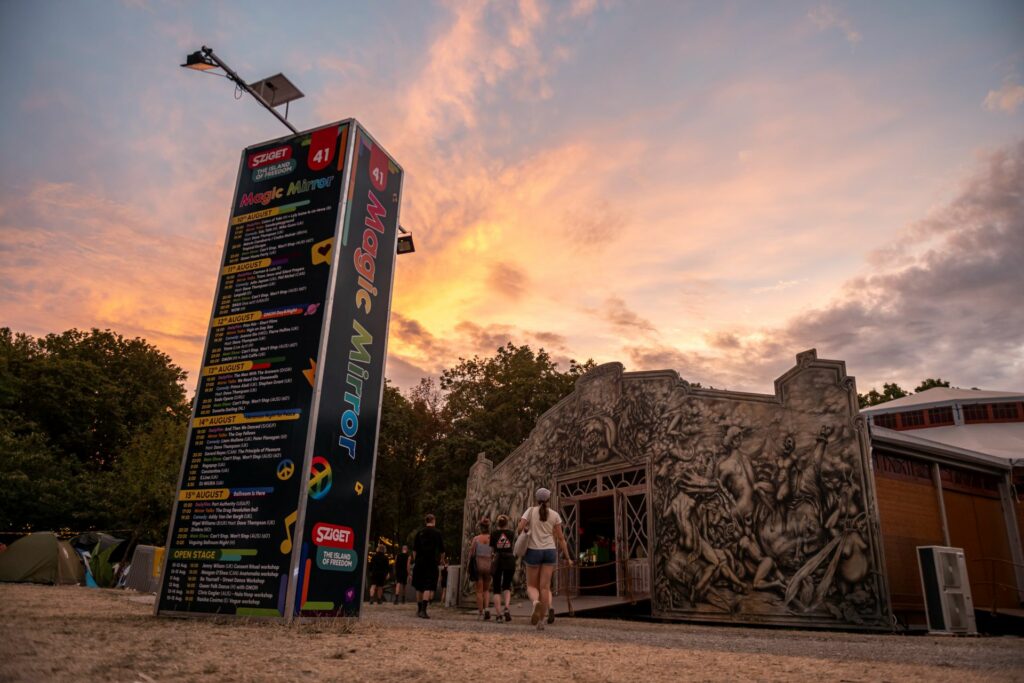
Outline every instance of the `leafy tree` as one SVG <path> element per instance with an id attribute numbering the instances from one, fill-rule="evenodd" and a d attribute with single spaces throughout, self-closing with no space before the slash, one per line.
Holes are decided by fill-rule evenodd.
<path id="1" fill-rule="evenodd" d="M 461 537 L 462 517 L 468 471 L 479 453 L 484 452 L 497 464 L 526 439 L 542 414 L 571 392 L 577 379 L 596 365 L 591 360 L 582 365 L 572 361 L 568 370 L 563 373 L 543 349 L 535 353 L 528 345 L 519 346 L 509 343 L 489 358 L 460 359 L 458 364 L 442 373 L 439 386 L 444 393 L 444 404 L 440 416 L 446 435 L 425 447 L 420 508 L 422 512 L 434 512 L 449 547 L 458 547 Z"/>
<path id="2" fill-rule="evenodd" d="M 415 532 L 421 526 L 423 512 L 435 510 L 428 486 L 423 485 L 425 480 L 437 481 L 437 476 L 427 476 L 441 464 L 443 451 L 439 446 L 450 437 L 450 425 L 444 414 L 445 398 L 433 380 L 425 378 L 405 396 L 390 384 L 385 386 L 371 522 L 371 540 L 383 535 L 399 543 L 410 543 Z"/>
<path id="3" fill-rule="evenodd" d="M 423 459 L 422 454 L 424 445 L 438 436 L 430 433 L 429 421 L 425 420 L 414 399 L 407 398 L 388 382 L 384 390 L 371 519 L 371 540 L 383 535 L 398 543 L 405 543 L 405 536 L 418 526 L 417 492 Z"/>
<path id="4" fill-rule="evenodd" d="M 859 404 L 861 408 L 877 405 L 899 398 L 910 395 L 910 394 L 895 383 L 887 383 L 883 385 L 883 390 L 880 394 L 874 387 L 867 394 L 858 394 Z M 920 393 L 929 389 L 937 387 L 949 387 L 951 382 L 937 378 L 929 378 L 921 381 L 915 389 L 913 393 Z"/>
<path id="5" fill-rule="evenodd" d="M 167 416 L 152 421 L 136 434 L 121 454 L 113 468 L 102 480 L 103 488 L 109 491 L 117 491 L 117 495 L 106 499 L 106 508 L 112 523 L 119 528 L 132 530 L 133 537 L 143 543 L 163 545 L 166 539 L 166 532 L 176 491 L 187 433 L 187 421 Z"/>
<path id="6" fill-rule="evenodd" d="M 14 404 L 3 406 L 17 412 L 45 433 L 57 452 L 75 457 L 83 464 L 110 469 L 136 432 L 153 419 L 166 415 L 187 420 L 188 407 L 183 386 L 185 373 L 157 348 L 138 338 L 129 340 L 111 331 L 94 329 L 87 333 L 75 329 L 31 341 L 22 334 L 9 344 L 10 331 L 4 328 L 0 345 L 21 353 L 11 361 L 16 387 Z M 18 346 L 33 344 L 27 354 Z"/>
<path id="7" fill-rule="evenodd" d="M 915 393 L 920 393 L 932 388 L 943 387 L 949 387 L 951 382 L 937 378 L 929 378 L 922 381 L 914 390 Z"/>
<path id="8" fill-rule="evenodd" d="M 76 462 L 64 462 L 53 450 L 43 434 L 33 431 L 18 423 L 16 416 L 8 415 L 0 419 L 0 503 L 0 530 L 35 530 L 55 529 L 70 523 L 80 498 L 76 483 L 79 466 Z"/>
<path id="9" fill-rule="evenodd" d="M 9 528 L 97 527 L 123 529 L 156 524 L 139 506 L 132 493 L 166 485 L 166 467 L 151 469 L 148 459 L 161 464 L 176 449 L 173 459 L 180 463 L 189 408 L 182 383 L 186 374 L 171 362 L 170 358 L 142 339 L 127 339 L 109 330 L 69 331 L 37 338 L 0 327 L 0 480 L 3 484 L 4 500 L 0 507 L 0 525 Z M 141 446 L 136 440 L 148 434 L 151 441 Z M 136 462 L 121 462 L 123 457 L 131 458 L 134 447 Z M 170 485 L 176 483 L 176 467 Z M 174 496 L 167 493 L 166 506 Z M 178 439 L 176 448 L 169 443 Z"/>
<path id="10" fill-rule="evenodd" d="M 442 373 L 440 384 L 446 395 L 445 411 L 452 428 L 471 438 L 477 450 L 471 454 L 472 460 L 480 450 L 486 451 L 497 463 L 527 438 L 541 415 L 572 390 L 576 379 L 594 365 L 592 361 L 582 366 L 572 362 L 568 372 L 562 373 L 543 349 L 535 353 L 527 346 L 518 347 L 509 343 L 497 350 L 496 356 L 485 359 L 461 359 L 458 365 Z"/>
<path id="11" fill-rule="evenodd" d="M 883 385 L 883 390 L 880 394 L 874 387 L 866 394 L 859 394 L 858 397 L 860 408 L 876 405 L 910 395 L 896 383 L 887 383 Z"/>

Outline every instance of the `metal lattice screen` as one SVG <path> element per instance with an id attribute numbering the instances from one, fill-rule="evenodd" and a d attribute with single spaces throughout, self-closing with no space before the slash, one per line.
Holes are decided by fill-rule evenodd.
<path id="1" fill-rule="evenodd" d="M 624 536 L 626 555 L 628 559 L 643 558 L 648 557 L 648 513 L 646 495 L 642 494 L 623 496 L 621 499 L 624 505 Z"/>
<path id="2" fill-rule="evenodd" d="M 563 530 L 570 553 L 574 558 L 577 554 L 579 530 L 579 518 L 578 505 L 574 502 L 563 502 L 560 506 L 561 513 L 563 520 Z M 578 595 L 578 581 L 577 568 L 566 568 L 565 576 L 568 580 L 568 586 L 563 583 L 562 572 L 558 572 L 556 580 L 558 591 L 567 590 L 571 596 Z"/>
<path id="3" fill-rule="evenodd" d="M 561 504 L 561 510 L 563 521 L 563 529 L 567 544 L 571 553 L 575 553 L 578 546 L 578 506 L 574 503 Z"/>
<path id="4" fill-rule="evenodd" d="M 609 489 L 615 489 L 628 487 L 643 486 L 646 482 L 646 472 L 643 468 L 628 471 L 612 473 L 604 476 L 604 488 Z"/>
<path id="5" fill-rule="evenodd" d="M 559 493 L 560 497 L 575 497 L 599 492 L 599 486 L 598 479 L 596 476 L 569 482 L 562 483 L 559 488 Z"/>

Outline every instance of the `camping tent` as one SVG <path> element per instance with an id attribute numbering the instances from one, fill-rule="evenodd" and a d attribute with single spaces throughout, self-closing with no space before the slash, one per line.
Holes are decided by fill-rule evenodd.
<path id="1" fill-rule="evenodd" d="M 11 544 L 6 551 L 0 554 L 0 582 L 22 582 L 60 584 L 80 584 L 84 577 L 84 567 L 78 555 L 67 542 L 59 540 L 56 535 L 50 532 L 41 532 L 28 535 Z"/>
<path id="2" fill-rule="evenodd" d="M 80 553 L 84 552 L 95 553 L 97 546 L 101 552 L 113 547 L 117 549 L 111 552 L 109 559 L 111 563 L 119 562 L 124 558 L 127 547 L 123 539 L 101 532 L 86 532 L 69 539 L 68 543 Z"/>

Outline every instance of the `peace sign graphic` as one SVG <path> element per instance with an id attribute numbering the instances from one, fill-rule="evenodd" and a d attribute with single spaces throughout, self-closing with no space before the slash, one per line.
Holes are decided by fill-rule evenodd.
<path id="1" fill-rule="evenodd" d="M 278 463 L 276 472 L 278 479 L 285 481 L 291 478 L 294 472 L 295 466 L 292 460 L 288 459 L 283 459 Z"/>

